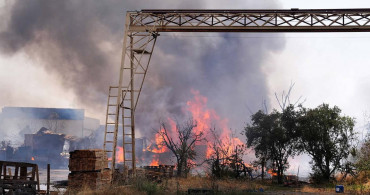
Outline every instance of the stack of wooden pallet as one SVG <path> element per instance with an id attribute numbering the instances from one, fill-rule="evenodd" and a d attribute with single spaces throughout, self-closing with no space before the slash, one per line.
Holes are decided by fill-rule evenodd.
<path id="1" fill-rule="evenodd" d="M 174 173 L 174 167 L 176 166 L 170 165 L 160 165 L 158 166 L 144 166 L 145 174 L 148 179 L 153 180 L 158 180 L 158 181 L 163 179 L 164 178 L 169 178 L 173 177 Z"/>
<path id="2" fill-rule="evenodd" d="M 70 152 L 69 169 L 71 172 L 68 177 L 68 185 L 71 190 L 77 190 L 82 188 L 86 188 L 95 189 L 110 183 L 111 179 L 110 171 L 108 168 L 107 160 L 107 156 L 104 154 L 103 150 L 74 150 L 76 151 Z"/>

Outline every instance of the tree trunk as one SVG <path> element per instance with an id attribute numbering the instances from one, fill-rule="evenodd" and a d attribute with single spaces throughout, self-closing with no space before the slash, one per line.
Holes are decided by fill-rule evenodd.
<path id="1" fill-rule="evenodd" d="M 265 163 L 263 159 L 261 163 L 262 171 L 262 175 L 261 178 L 262 176 L 262 181 L 264 181 L 264 173 Z"/>
<path id="2" fill-rule="evenodd" d="M 182 166 L 183 168 L 182 161 L 180 160 L 176 161 L 178 162 L 177 167 L 177 176 L 180 177 L 182 176 Z"/>
<path id="3" fill-rule="evenodd" d="M 278 170 L 277 171 L 278 180 L 278 184 L 283 184 L 283 166 L 282 161 L 278 160 L 277 163 L 278 161 L 277 166 Z"/>

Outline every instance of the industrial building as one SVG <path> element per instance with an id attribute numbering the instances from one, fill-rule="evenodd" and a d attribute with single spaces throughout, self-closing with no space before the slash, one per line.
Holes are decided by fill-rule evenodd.
<path id="1" fill-rule="evenodd" d="M 100 121 L 96 119 L 85 116 L 85 109 L 55 108 L 49 108 L 27 107 L 3 107 L 0 116 L 0 130 L 6 134 L 11 133 L 19 132 L 20 135 L 26 134 L 30 134 L 34 133 L 43 127 L 48 129 L 55 133 L 61 133 L 73 136 L 80 137 L 88 136 L 89 135 L 100 127 Z"/>

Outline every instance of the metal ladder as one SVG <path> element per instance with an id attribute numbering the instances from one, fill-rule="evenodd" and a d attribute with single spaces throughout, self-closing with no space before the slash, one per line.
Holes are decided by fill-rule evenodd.
<path id="1" fill-rule="evenodd" d="M 134 122 L 133 116 L 134 118 L 134 108 L 132 108 L 132 103 L 133 97 L 129 97 L 133 94 L 129 92 L 132 92 L 126 88 L 122 90 L 122 101 L 121 106 L 123 110 L 122 111 L 122 121 L 123 137 L 122 135 L 123 143 L 123 155 L 124 159 L 123 163 L 125 168 L 129 166 L 130 166 L 134 169 L 135 152 L 133 151 L 135 148 L 135 134 L 133 120 Z"/>
<path id="2" fill-rule="evenodd" d="M 103 150 L 108 159 L 108 166 L 111 170 L 112 177 L 113 176 L 115 169 L 116 156 L 117 148 L 117 143 L 118 131 L 115 131 L 115 124 L 119 125 L 119 111 L 120 107 L 117 105 L 118 91 L 118 87 L 116 86 L 110 86 L 109 89 L 107 104 L 105 129 L 104 138 Z M 104 161 L 102 161 L 102 168 L 104 165 Z"/>
<path id="3" fill-rule="evenodd" d="M 109 90 L 106 118 L 104 141 L 104 151 L 108 157 L 108 166 L 111 170 L 112 179 L 114 177 L 116 161 L 117 144 L 118 132 L 122 129 L 123 164 L 125 169 L 132 169 L 132 175 L 134 176 L 136 171 L 135 140 L 135 112 L 138 101 L 143 85 L 158 33 L 154 32 L 148 32 L 132 33 L 127 31 L 126 28 L 124 39 L 120 72 L 119 85 L 114 87 L 110 87 Z M 129 22 L 126 17 L 126 25 Z M 127 62 L 125 60 L 127 56 Z"/>

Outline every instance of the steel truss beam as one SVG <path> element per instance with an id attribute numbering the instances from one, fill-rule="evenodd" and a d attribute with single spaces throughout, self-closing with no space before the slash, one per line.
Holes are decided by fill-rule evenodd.
<path id="1" fill-rule="evenodd" d="M 366 32 L 370 31 L 370 9 L 329 9 L 307 10 L 292 9 L 290 10 L 144 10 L 136 12 L 129 12 L 130 20 L 129 31 L 138 32 L 149 30 L 160 32 Z"/>
<path id="2" fill-rule="evenodd" d="M 113 176 L 116 162 L 117 140 L 119 130 L 122 129 L 124 166 L 132 167 L 134 175 L 136 166 L 135 158 L 135 111 L 147 72 L 149 64 L 155 44 L 159 32 L 370 32 L 370 9 L 332 9 L 306 10 L 293 9 L 289 10 L 145 10 L 133 12 L 127 12 L 126 19 L 120 72 L 118 86 L 110 87 L 108 99 L 105 134 L 104 141 L 104 150 L 107 154 L 109 158 L 109 164 Z M 114 128 L 109 128 L 110 124 Z"/>

